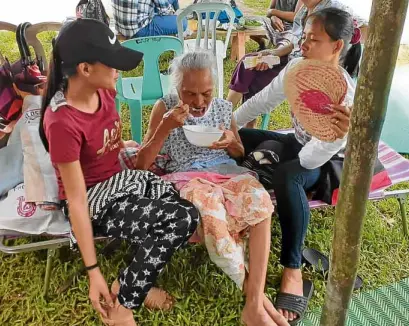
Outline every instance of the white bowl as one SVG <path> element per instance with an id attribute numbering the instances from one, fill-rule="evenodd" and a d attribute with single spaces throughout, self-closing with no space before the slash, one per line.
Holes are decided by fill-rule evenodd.
<path id="1" fill-rule="evenodd" d="M 215 142 L 219 140 L 223 134 L 223 131 L 218 128 L 214 127 L 205 126 L 199 125 L 187 125 L 183 127 L 184 133 L 186 137 L 190 143 L 196 146 L 203 147 L 209 147 Z"/>

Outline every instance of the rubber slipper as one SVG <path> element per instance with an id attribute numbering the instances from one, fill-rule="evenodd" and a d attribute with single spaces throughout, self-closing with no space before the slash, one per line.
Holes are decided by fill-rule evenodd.
<path id="1" fill-rule="evenodd" d="M 277 295 L 275 305 L 276 309 L 280 309 L 295 313 L 299 316 L 293 320 L 288 322 L 291 326 L 295 325 L 302 320 L 307 309 L 310 300 L 312 296 L 314 291 L 314 287 L 313 283 L 309 280 L 303 280 L 303 296 L 300 296 L 288 293 L 280 292 Z"/>
<path id="2" fill-rule="evenodd" d="M 329 261 L 328 257 L 324 255 L 324 254 L 317 250 L 312 248 L 305 248 L 302 253 L 303 261 L 307 264 L 305 265 L 313 266 L 316 271 L 323 273 L 329 272 Z M 354 285 L 354 290 L 360 289 L 363 285 L 363 281 L 361 277 L 357 275 Z"/>
<path id="3" fill-rule="evenodd" d="M 303 260 L 305 261 L 307 265 L 309 265 L 313 266 L 316 271 L 324 273 L 325 272 L 329 271 L 329 261 L 327 257 L 323 254 L 317 250 L 312 248 L 305 248 L 302 253 Z"/>

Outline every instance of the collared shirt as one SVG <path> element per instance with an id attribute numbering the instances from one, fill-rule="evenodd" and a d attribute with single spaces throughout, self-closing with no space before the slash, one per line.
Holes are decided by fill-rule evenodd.
<path id="1" fill-rule="evenodd" d="M 301 58 L 297 58 L 290 61 L 286 66 L 273 81 L 261 91 L 241 105 L 234 113 L 234 117 L 240 127 L 253 120 L 261 114 L 268 114 L 274 110 L 278 105 L 286 99 L 284 91 L 284 78 L 288 70 L 294 65 L 305 59 Z M 296 139 L 303 147 L 299 154 L 300 164 L 307 169 L 313 169 L 322 166 L 336 154 L 345 148 L 347 140 L 347 135 L 342 139 L 338 139 L 333 142 L 325 142 L 311 136 L 303 127 L 292 113 L 292 122 Z M 346 96 L 344 101 L 348 105 L 353 102 L 355 91 L 355 83 L 346 71 L 342 68 L 343 73 L 348 86 Z"/>
<path id="2" fill-rule="evenodd" d="M 154 15 L 167 15 L 174 14 L 174 7 L 166 0 L 112 0 L 112 9 L 117 31 L 126 37 L 132 37 L 140 30 L 149 24 L 152 20 Z"/>
<path id="3" fill-rule="evenodd" d="M 290 59 L 295 58 L 301 56 L 300 41 L 301 40 L 305 23 L 308 13 L 308 9 L 304 4 L 297 12 L 294 19 L 292 31 L 291 30 L 292 38 L 291 42 L 294 46 L 293 52 L 289 55 Z M 358 16 L 353 12 L 351 8 L 345 5 L 341 2 L 336 0 L 321 0 L 312 11 L 312 13 L 324 9 L 331 7 L 340 9 L 345 11 L 352 15 L 353 19 L 357 22 L 357 28 L 367 24 L 367 21 Z"/>

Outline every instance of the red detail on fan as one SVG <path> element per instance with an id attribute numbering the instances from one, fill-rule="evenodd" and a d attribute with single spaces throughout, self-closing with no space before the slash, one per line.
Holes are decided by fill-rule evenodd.
<path id="1" fill-rule="evenodd" d="M 331 111 L 330 106 L 332 103 L 330 97 L 326 94 L 318 90 L 308 90 L 301 93 L 300 97 L 304 105 L 309 109 L 315 113 L 320 114 L 326 115 L 332 113 L 332 109 Z"/>
<path id="2" fill-rule="evenodd" d="M 36 208 L 35 204 L 31 203 L 27 203 L 25 202 L 25 198 L 22 196 L 21 196 L 17 198 L 18 202 L 17 212 L 20 216 L 25 217 L 29 217 L 33 216 L 36 210 Z"/>

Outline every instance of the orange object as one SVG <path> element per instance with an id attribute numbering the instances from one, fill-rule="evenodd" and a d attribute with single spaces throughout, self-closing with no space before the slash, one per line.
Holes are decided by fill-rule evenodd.
<path id="1" fill-rule="evenodd" d="M 198 21 L 196 20 L 191 19 L 189 20 L 188 21 L 188 26 L 189 30 L 193 31 L 191 32 L 196 32 L 197 30 L 198 25 Z"/>

